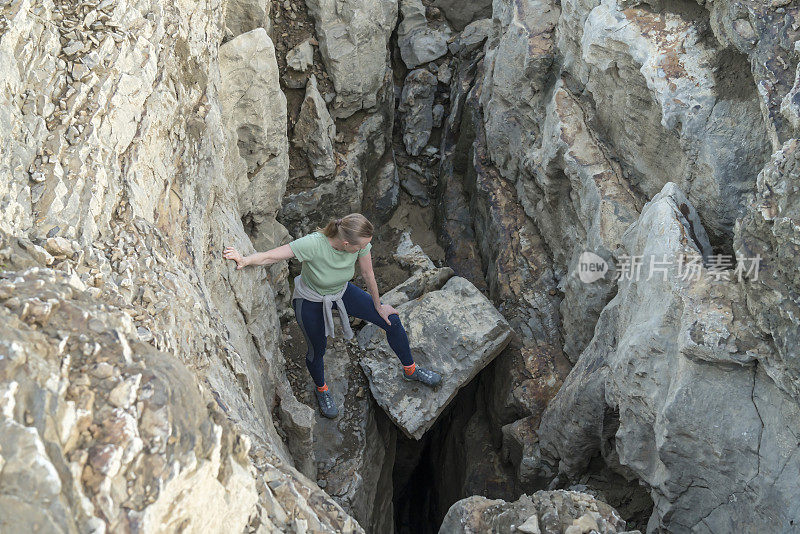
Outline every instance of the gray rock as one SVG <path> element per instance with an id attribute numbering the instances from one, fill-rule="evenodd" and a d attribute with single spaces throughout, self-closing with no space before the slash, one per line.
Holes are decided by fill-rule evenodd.
<path id="1" fill-rule="evenodd" d="M 439 290 L 455 273 L 449 266 L 426 270 L 419 270 L 403 282 L 384 294 L 381 298 L 381 302 L 396 307 L 402 304 L 416 299 L 429 292 Z M 376 327 L 368 325 L 357 336 L 360 346 L 364 347 L 368 345 L 373 335 L 377 333 Z"/>
<path id="2" fill-rule="evenodd" d="M 326 466 L 318 472 L 317 478 L 324 480 L 326 492 L 348 512 L 371 532 L 388 532 L 393 528 L 392 499 L 392 471 L 394 460 L 395 429 L 383 415 L 371 397 L 367 394 L 368 384 L 358 367 L 355 355 L 351 356 L 346 344 L 337 342 L 328 348 L 325 357 L 326 382 L 341 414 L 335 419 L 324 418 L 316 406 L 314 410 L 314 458 L 325 458 Z M 309 376 L 308 387 L 312 389 L 313 383 Z"/>
<path id="3" fill-rule="evenodd" d="M 398 45 L 402 59 L 406 66 L 411 69 L 439 58 L 446 54 L 448 49 L 447 42 L 451 34 L 450 30 L 445 24 L 437 28 L 428 24 L 425 14 L 425 7 L 421 0 L 400 0 L 400 10 L 403 19 L 398 26 Z"/>
<path id="4" fill-rule="evenodd" d="M 324 226 L 332 214 L 360 211 L 365 189 L 370 190 L 365 185 L 370 178 L 377 175 L 376 170 L 383 160 L 382 155 L 386 149 L 387 131 L 387 122 L 383 115 L 377 113 L 363 117 L 357 127 L 354 137 L 340 156 L 342 162 L 333 178 L 309 190 L 300 192 L 286 197 L 279 219 L 289 230 L 292 236 L 304 235 L 320 225 Z"/>
<path id="5" fill-rule="evenodd" d="M 427 185 L 423 182 L 423 178 L 416 173 L 404 172 L 400 180 L 400 183 L 403 189 L 422 207 L 429 205 L 430 199 L 427 190 Z"/>
<path id="6" fill-rule="evenodd" d="M 538 491 L 531 495 L 523 494 L 516 502 L 508 502 L 499 499 L 493 500 L 480 496 L 472 496 L 458 501 L 450 507 L 439 529 L 439 534 L 464 534 L 476 532 L 521 532 L 529 534 L 572 533 L 569 527 L 588 525 L 594 526 L 601 532 L 613 533 L 624 530 L 626 523 L 614 508 L 588 494 L 572 491 L 556 490 L 554 491 Z M 590 532 L 589 528 L 580 528 L 577 532 L 581 534 Z"/>
<path id="7" fill-rule="evenodd" d="M 411 269 L 413 273 L 437 268 L 424 252 L 420 246 L 415 244 L 411 240 L 411 236 L 409 231 L 404 231 L 398 244 L 397 249 L 393 256 L 404 266 Z"/>
<path id="8" fill-rule="evenodd" d="M 309 38 L 305 40 L 287 52 L 286 57 L 286 61 L 288 66 L 296 71 L 301 72 L 307 71 L 309 67 L 313 65 L 313 47 Z"/>
<path id="9" fill-rule="evenodd" d="M 387 43 L 397 21 L 397 1 L 376 2 L 361 0 L 307 0 L 306 5 L 315 22 L 320 51 L 328 74 L 333 83 L 336 94 L 333 104 L 332 115 L 337 118 L 346 118 L 361 109 L 370 109 L 378 105 L 378 93 L 385 83 L 389 69 Z"/>
<path id="10" fill-rule="evenodd" d="M 419 439 L 455 396 L 457 392 L 494 358 L 510 342 L 511 330 L 508 324 L 487 299 L 468 281 L 460 277 L 453 277 L 439 290 L 427 293 L 415 300 L 401 305 L 397 308 L 409 338 L 412 353 L 417 363 L 441 373 L 444 380 L 436 391 L 416 382 L 408 382 L 402 379 L 402 367 L 383 336 L 376 332 L 363 347 L 369 353 L 359 361 L 369 381 L 371 391 L 377 402 L 408 437 Z"/>
<path id="11" fill-rule="evenodd" d="M 782 149 L 774 154 L 770 162 L 758 176 L 756 190 L 748 202 L 748 212 L 737 223 L 734 245 L 736 253 L 741 259 L 736 266 L 742 270 L 731 280 L 740 282 L 756 326 L 773 340 L 776 351 L 770 358 L 762 361 L 765 370 L 778 386 L 796 399 L 800 400 L 800 363 L 797 358 L 800 341 L 800 279 L 797 268 L 797 259 L 800 255 L 800 237 L 798 230 L 800 226 L 800 198 L 796 185 L 800 179 L 800 143 L 794 139 L 785 143 Z"/>
<path id="12" fill-rule="evenodd" d="M 233 165 L 228 173 L 239 194 L 239 207 L 242 215 L 260 218 L 273 217 L 280 207 L 288 176 L 288 140 L 286 130 L 286 99 L 280 88 L 279 76 L 274 47 L 271 40 L 262 27 L 238 36 L 220 47 L 219 56 L 222 87 L 220 94 L 221 106 L 229 131 L 235 134 L 239 154 L 247 164 L 243 172 Z"/>
<path id="13" fill-rule="evenodd" d="M 493 27 L 492 19 L 486 19 L 473 21 L 448 45 L 449 51 L 455 55 L 464 55 L 472 52 L 482 45 L 489 35 Z"/>
<path id="14" fill-rule="evenodd" d="M 600 453 L 609 467 L 628 477 L 635 476 L 648 485 L 655 505 L 648 529 L 689 532 L 702 523 L 709 531 L 768 530 L 797 521 L 800 491 L 787 473 L 800 468 L 793 431 L 800 422 L 800 406 L 771 380 L 760 363 L 773 357 L 773 349 L 753 325 L 737 284 L 716 277 L 704 267 L 696 276 L 678 272 L 678 255 L 701 257 L 693 209 L 676 185 L 669 183 L 643 210 L 639 219 L 624 236 L 625 252 L 642 256 L 645 266 L 651 258 L 671 260 L 669 272 L 648 277 L 621 277 L 617 294 L 601 313 L 593 338 L 543 416 L 538 432 L 541 468 L 551 474 L 562 471 L 569 479 L 582 472 L 592 457 Z"/>
<path id="15" fill-rule="evenodd" d="M 436 76 L 425 69 L 417 69 L 407 74 L 403 87 L 401 101 L 398 109 L 402 114 L 402 128 L 404 145 L 408 154 L 414 156 L 418 156 L 429 140 L 433 122 L 432 113 L 435 89 L 438 82 Z"/>
<path id="16" fill-rule="evenodd" d="M 232 37 L 248 32 L 260 27 L 264 28 L 268 33 L 270 30 L 270 21 L 269 17 L 271 4 L 268 0 L 229 0 L 225 5 L 225 27 Z"/>
<path id="17" fill-rule="evenodd" d="M 716 49 L 697 37 L 706 27 L 702 18 L 670 12 L 663 21 L 671 27 L 669 42 L 646 30 L 662 16 L 639 7 L 627 10 L 612 2 L 599 4 L 587 14 L 581 41 L 583 67 L 575 70 L 593 95 L 598 116 L 607 132 L 607 138 L 621 157 L 635 165 L 639 176 L 635 185 L 652 198 L 667 181 L 675 181 L 697 207 L 707 231 L 716 239 L 732 236 L 734 220 L 744 212 L 744 196 L 751 191 L 757 174 L 766 162 L 772 147 L 759 102 L 760 98 L 746 56 Z M 664 66 L 662 57 L 675 53 L 675 61 Z M 622 86 L 628 89 L 624 92 L 617 91 Z M 635 130 L 629 124 L 639 124 Z"/>
<path id="18" fill-rule="evenodd" d="M 379 168 L 374 176 L 374 183 L 365 187 L 362 213 L 374 224 L 379 225 L 388 222 L 394 213 L 399 203 L 400 183 L 398 171 L 394 159 L 394 154 L 393 150 L 384 155 L 385 162 Z"/>
<path id="19" fill-rule="evenodd" d="M 492 0 L 472 0 L 468 1 L 450 0 L 435 0 L 433 5 L 441 9 L 447 19 L 457 31 L 461 31 L 472 21 L 490 16 L 492 11 Z"/>
<path id="20" fill-rule="evenodd" d="M 432 124 L 434 128 L 438 128 L 442 126 L 442 123 L 444 115 L 444 106 L 441 104 L 435 104 L 432 109 Z"/>
<path id="21" fill-rule="evenodd" d="M 304 150 L 315 178 L 320 178 L 332 175 L 336 169 L 336 158 L 332 140 L 336 135 L 336 127 L 327 109 L 326 103 L 318 91 L 316 77 L 311 75 L 306 86 L 306 92 L 294 130 L 293 143 Z"/>

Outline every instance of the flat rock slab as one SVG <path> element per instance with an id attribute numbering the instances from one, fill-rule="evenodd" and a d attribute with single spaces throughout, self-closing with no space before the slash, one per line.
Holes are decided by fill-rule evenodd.
<path id="1" fill-rule="evenodd" d="M 508 323 L 487 298 L 465 278 L 454 276 L 438 290 L 430 292 L 396 307 L 408 336 L 413 357 L 418 364 L 441 373 L 444 379 L 438 388 L 432 389 L 417 382 L 407 382 L 402 379 L 402 367 L 397 357 L 388 345 L 385 334 L 372 324 L 365 327 L 359 335 L 359 344 L 369 353 L 359 361 L 367 377 L 372 394 L 394 423 L 410 438 L 419 439 L 433 424 L 459 390 L 502 351 L 510 340 L 512 330 Z"/>

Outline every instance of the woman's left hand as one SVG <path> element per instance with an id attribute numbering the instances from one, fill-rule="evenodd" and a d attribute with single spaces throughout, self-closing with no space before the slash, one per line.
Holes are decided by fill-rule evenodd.
<path id="1" fill-rule="evenodd" d="M 380 316 L 389 324 L 392 324 L 388 317 L 389 315 L 394 314 L 399 314 L 395 308 L 390 305 L 386 304 L 381 304 L 381 308 L 376 308 Z"/>

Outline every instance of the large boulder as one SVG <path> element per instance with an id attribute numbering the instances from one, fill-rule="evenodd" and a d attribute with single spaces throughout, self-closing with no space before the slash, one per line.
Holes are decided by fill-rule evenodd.
<path id="1" fill-rule="evenodd" d="M 452 277 L 438 290 L 427 293 L 416 299 L 397 306 L 416 362 L 442 374 L 443 382 L 435 391 L 417 382 L 407 382 L 402 379 L 402 366 L 376 325 L 368 325 L 359 334 L 359 344 L 367 353 L 360 362 L 368 379 L 372 393 L 378 403 L 407 436 L 419 439 L 432 425 L 461 388 L 498 355 L 510 340 L 511 330 L 507 322 L 487 299 L 468 281 L 460 277 Z"/>
<path id="2" fill-rule="evenodd" d="M 754 326 L 736 283 L 726 279 L 736 271 L 703 267 L 702 250 L 708 243 L 699 231 L 696 212 L 676 184 L 669 183 L 645 207 L 638 221 L 625 233 L 624 246 L 628 255 L 641 258 L 643 267 L 657 261 L 655 270 L 620 270 L 619 292 L 600 314 L 594 336 L 544 415 L 538 431 L 540 468 L 550 476 L 560 472 L 570 480 L 586 470 L 591 458 L 599 454 L 608 466 L 629 479 L 638 478 L 648 486 L 655 506 L 647 529 L 677 532 L 752 530 L 790 530 L 800 517 L 800 493 L 790 473 L 800 468 L 793 429 L 800 423 L 800 406 L 764 372 L 775 350 Z"/>
<path id="3" fill-rule="evenodd" d="M 227 128 L 236 134 L 239 153 L 247 163 L 246 173 L 228 177 L 234 182 L 239 195 L 239 205 L 242 215 L 257 218 L 274 217 L 280 207 L 288 178 L 288 140 L 286 130 L 287 110 L 285 97 L 280 88 L 279 75 L 273 43 L 264 28 L 259 28 L 240 35 L 220 47 L 221 105 Z"/>
<path id="4" fill-rule="evenodd" d="M 428 143 L 433 125 L 433 109 L 434 95 L 438 81 L 436 76 L 426 69 L 417 69 L 409 73 L 405 79 L 398 109 L 402 114 L 402 123 L 403 140 L 406 151 L 409 155 L 418 156 Z"/>
<path id="5" fill-rule="evenodd" d="M 321 53 L 327 72 L 333 83 L 336 94 L 333 104 L 332 115 L 337 118 L 345 118 L 362 109 L 368 110 L 377 106 L 379 102 L 378 95 L 389 70 L 387 43 L 396 23 L 398 6 L 396 0 L 377 2 L 365 0 L 306 0 L 306 5 L 314 19 Z"/>
<path id="6" fill-rule="evenodd" d="M 427 21 L 425 7 L 422 0 L 400 0 L 400 12 L 402 16 L 402 20 L 398 26 L 398 45 L 401 57 L 407 68 L 412 69 L 444 56 L 448 50 L 448 40 L 451 34 L 449 27 L 445 24 L 441 24 L 438 28 Z"/>
<path id="7" fill-rule="evenodd" d="M 538 491 L 531 495 L 522 495 L 516 502 L 508 502 L 498 499 L 494 500 L 479 496 L 473 496 L 460 500 L 451 506 L 439 529 L 439 534 L 462 534 L 482 532 L 519 532 L 525 534 L 581 534 L 591 532 L 602 532 L 606 534 L 622 534 L 625 529 L 626 523 L 614 508 L 588 494 L 574 491 L 557 490 L 553 491 Z"/>
<path id="8" fill-rule="evenodd" d="M 336 135 L 336 128 L 334 122 L 329 113 L 325 102 L 318 89 L 316 78 L 312 74 L 306 86 L 306 92 L 294 130 L 293 143 L 304 150 L 315 178 L 320 178 L 333 175 L 336 169 L 336 158 L 333 146 L 333 139 Z"/>
<path id="9" fill-rule="evenodd" d="M 643 5 L 628 7 L 617 1 L 604 1 L 589 11 L 583 30 L 580 61 L 584 64 L 575 70 L 593 96 L 600 124 L 619 155 L 634 166 L 637 171 L 633 183 L 652 198 L 668 180 L 678 184 L 698 209 L 707 231 L 716 239 L 732 236 L 734 219 L 743 214 L 745 193 L 749 193 L 772 148 L 759 104 L 759 94 L 746 56 L 704 41 L 701 36 L 710 29 L 704 17 L 694 13 L 654 12 Z"/>

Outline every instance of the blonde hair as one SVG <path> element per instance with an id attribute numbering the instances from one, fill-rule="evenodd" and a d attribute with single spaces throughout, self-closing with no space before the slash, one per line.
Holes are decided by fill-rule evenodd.
<path id="1" fill-rule="evenodd" d="M 321 231 L 324 235 L 330 238 L 338 237 L 352 244 L 356 244 L 359 238 L 368 238 L 373 236 L 374 228 L 371 222 L 360 213 L 352 213 L 338 219 L 333 219 L 323 228 L 318 228 L 317 231 Z"/>

